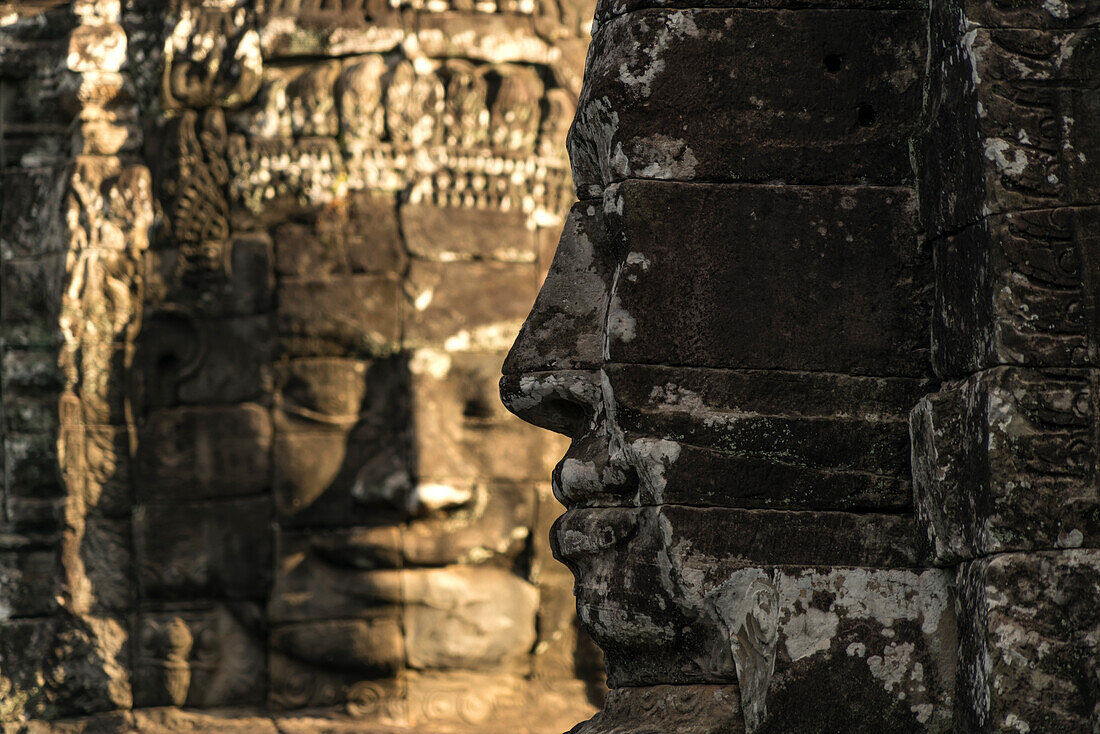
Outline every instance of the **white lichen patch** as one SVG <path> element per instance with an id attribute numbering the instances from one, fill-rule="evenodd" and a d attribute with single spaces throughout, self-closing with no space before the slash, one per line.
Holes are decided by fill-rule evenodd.
<path id="1" fill-rule="evenodd" d="M 663 502 L 663 492 L 666 485 L 665 470 L 679 458 L 682 448 L 677 442 L 666 439 L 640 438 L 630 443 L 626 453 L 627 459 L 637 472 L 642 485 L 649 493 L 657 504 Z"/>
<path id="2" fill-rule="evenodd" d="M 637 177 L 665 180 L 684 180 L 692 177 L 699 162 L 692 150 L 684 140 L 658 133 L 647 137 L 638 139 L 632 143 L 631 170 Z"/>
<path id="3" fill-rule="evenodd" d="M 983 153 L 986 158 L 994 163 L 1002 173 L 1014 176 L 1021 176 L 1028 164 L 1028 159 L 1025 152 L 1008 141 L 998 138 L 987 138 L 984 143 Z"/>
<path id="4" fill-rule="evenodd" d="M 636 41 L 628 52 L 631 55 L 621 62 L 618 69 L 620 82 L 642 96 L 647 97 L 651 94 L 653 82 L 667 68 L 663 56 L 674 41 L 687 37 L 698 37 L 700 32 L 694 21 L 694 14 L 690 11 L 671 11 L 663 16 L 663 22 L 649 36 L 650 26 L 644 19 L 637 24 L 637 31 L 645 37 L 643 42 Z"/>
<path id="5" fill-rule="evenodd" d="M 839 623 L 839 618 L 835 613 L 811 607 L 805 613 L 794 618 L 785 629 L 785 647 L 791 660 L 795 661 L 829 649 Z"/>
<path id="6" fill-rule="evenodd" d="M 625 343 L 632 341 L 636 336 L 636 321 L 632 315 L 624 309 L 618 294 L 614 293 L 610 299 L 606 332 L 609 340 L 616 339 Z M 605 358 L 609 358 L 609 354 L 605 353 Z"/>

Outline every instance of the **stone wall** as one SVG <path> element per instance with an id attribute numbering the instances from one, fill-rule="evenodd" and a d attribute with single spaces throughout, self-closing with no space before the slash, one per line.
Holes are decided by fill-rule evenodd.
<path id="1" fill-rule="evenodd" d="M 231 2 L 87 2 L 18 3 L 0 12 L 0 154 L 3 171 L 3 514 L 0 563 L 0 721 L 93 719 L 104 731 L 457 731 L 558 732 L 588 715 L 600 695 L 599 654 L 575 628 L 568 573 L 552 560 L 544 539 L 559 510 L 547 482 L 561 447 L 506 415 L 495 396 L 501 360 L 535 295 L 572 192 L 563 139 L 576 102 L 591 10 L 580 3 Z"/>

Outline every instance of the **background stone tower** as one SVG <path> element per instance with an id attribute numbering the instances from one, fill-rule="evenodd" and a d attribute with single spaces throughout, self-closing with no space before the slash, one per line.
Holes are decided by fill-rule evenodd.
<path id="1" fill-rule="evenodd" d="M 575 630 L 570 577 L 551 559 L 545 538 L 558 509 L 548 479 L 561 447 L 506 415 L 495 396 L 500 363 L 542 280 L 572 190 L 563 143 L 579 89 L 591 9 L 584 3 L 287 0 L 179 2 L 86 2 L 8 3 L 0 13 L 0 138 L 2 165 L 3 520 L 0 524 L 0 721 L 87 718 L 106 731 L 402 731 L 561 731 L 590 713 L 600 694 L 599 656 Z"/>

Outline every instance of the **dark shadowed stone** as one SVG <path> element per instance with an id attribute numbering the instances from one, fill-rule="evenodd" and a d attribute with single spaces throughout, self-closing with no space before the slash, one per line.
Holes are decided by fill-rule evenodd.
<path id="1" fill-rule="evenodd" d="M 960 22 L 958 9 L 947 3 L 935 5 L 931 20 L 932 48 L 928 117 L 930 125 L 922 158 L 922 209 L 930 237 L 976 222 L 986 215 L 1020 209 L 1100 203 L 1100 175 L 1092 163 L 1100 154 L 1100 144 L 1093 133 L 1100 122 L 1100 91 L 1095 86 L 1095 70 L 1100 62 L 1100 30 L 1094 28 L 1075 30 L 1039 30 L 1024 28 L 983 28 Z M 975 8 L 987 21 L 995 15 L 980 7 Z M 1011 16 L 997 12 L 998 26 Z"/>
<path id="2" fill-rule="evenodd" d="M 191 261 L 192 255 L 178 248 L 161 248 L 145 253 L 145 310 L 181 309 L 206 318 L 221 318 L 253 315 L 270 312 L 273 304 L 274 282 L 271 271 L 273 256 L 271 239 L 264 234 L 239 235 L 222 246 L 217 265 L 220 269 L 209 273 L 197 270 Z"/>
<path id="3" fill-rule="evenodd" d="M 269 412 L 256 404 L 222 408 L 206 407 L 168 409 L 152 412 L 140 430 L 136 474 L 139 500 L 181 501 L 253 494 L 270 491 L 272 428 Z"/>
<path id="4" fill-rule="evenodd" d="M 265 696 L 265 659 L 263 647 L 265 641 L 259 607 L 249 604 L 217 604 L 193 602 L 185 606 L 153 608 L 138 614 L 135 636 L 134 699 L 138 707 L 183 705 L 199 708 L 253 705 L 261 703 Z"/>
<path id="5" fill-rule="evenodd" d="M 933 243 L 937 288 L 933 322 L 933 361 L 939 375 L 959 376 L 1005 363 L 1039 367 L 1071 367 L 1097 363 L 1098 320 L 1095 313 L 1095 268 L 1092 259 L 1100 238 L 1100 207 L 1071 208 L 1028 210 L 993 216 Z"/>
<path id="6" fill-rule="evenodd" d="M 606 653 L 610 686 L 738 682 L 754 722 L 765 726 L 774 714 L 778 732 L 794 714 L 772 701 L 807 700 L 809 722 L 837 722 L 859 716 L 859 708 L 841 712 L 824 711 L 821 678 L 824 670 L 849 670 L 853 694 L 889 704 L 880 714 L 906 731 L 945 731 L 950 720 L 954 665 L 953 608 L 949 572 L 921 569 L 922 559 L 900 549 L 916 546 L 911 518 L 840 513 L 797 513 L 667 507 L 568 511 L 556 524 L 552 537 L 557 555 L 575 572 L 579 617 Z"/>
<path id="7" fill-rule="evenodd" d="M 270 364 L 273 354 L 274 338 L 271 320 L 267 315 L 208 320 L 195 318 L 187 310 L 158 311 L 147 319 L 137 344 L 132 380 L 135 402 L 139 415 L 145 411 L 179 405 L 213 405 L 237 403 L 258 398 L 271 384 Z"/>
<path id="8" fill-rule="evenodd" d="M 135 551 L 138 581 L 143 598 L 157 600 L 179 600 L 193 598 L 233 600 L 264 599 L 268 591 L 272 555 L 270 526 L 271 503 L 268 497 L 189 504 L 148 504 L 137 507 L 134 514 Z"/>
<path id="9" fill-rule="evenodd" d="M 840 372 L 861 375 L 920 377 L 928 373 L 928 339 L 924 335 L 931 303 L 931 262 L 916 243 L 915 198 L 911 190 L 861 187 L 725 186 L 629 181 L 609 190 L 604 202 L 625 250 L 613 289 L 608 318 L 608 349 L 611 362 Z"/>
<path id="10" fill-rule="evenodd" d="M 406 258 L 399 227 L 395 203 L 392 196 L 364 191 L 357 191 L 302 222 L 291 222 L 279 225 L 274 230 L 275 263 L 278 276 L 324 277 L 328 275 L 370 272 L 399 272 L 404 265 Z"/>
<path id="11" fill-rule="evenodd" d="M 400 614 L 396 610 L 381 609 L 374 613 L 369 609 L 361 609 L 355 619 L 318 620 L 276 625 L 273 630 L 271 643 L 274 650 L 298 662 L 329 670 L 351 670 L 362 676 L 381 677 L 395 674 L 404 667 L 404 649 Z"/>
<path id="12" fill-rule="evenodd" d="M 1005 731 L 1084 732 L 1096 726 L 1100 693 L 1100 653 L 1096 642 L 1100 634 L 1100 551 L 1092 548 L 1059 551 L 1001 554 L 959 566 L 960 645 L 958 687 L 958 730 L 981 732 Z"/>
<path id="13" fill-rule="evenodd" d="M 57 548 L 35 542 L 31 539 L 15 536 L 9 536 L 0 551 L 0 580 L 4 593 L 2 610 L 5 618 L 44 616 L 59 612 L 62 589 L 61 559 Z"/>
<path id="14" fill-rule="evenodd" d="M 1032 28 L 1041 29 L 1074 28 L 1093 26 L 1100 20 L 1100 4 L 1095 0 L 1067 0 L 1064 4 L 1044 6 L 1040 3 L 1018 3 L 1010 5 L 1001 4 L 993 0 L 949 0 L 942 7 L 961 13 L 975 25 L 983 27 Z"/>
<path id="15" fill-rule="evenodd" d="M 584 87 L 570 134 L 570 153 L 579 199 L 599 196 L 606 185 L 632 177 L 677 180 L 901 185 L 914 181 L 909 159 L 909 141 L 919 132 L 921 92 L 919 68 L 925 48 L 924 12 L 751 10 L 737 9 L 642 10 L 604 24 L 595 37 L 589 54 Z M 825 63 L 830 55 L 845 59 L 835 70 Z"/>
<path id="16" fill-rule="evenodd" d="M 745 731 L 737 685 L 657 685 L 655 686 L 619 688 L 610 691 L 603 711 L 590 720 L 574 727 L 568 734 L 660 734 L 673 731 L 679 734 L 739 734 Z M 638 728 L 638 721 L 645 721 L 645 728 Z"/>
<path id="17" fill-rule="evenodd" d="M 1003 367 L 976 374 L 964 381 L 947 383 L 942 390 L 923 399 L 912 412 L 914 488 L 919 516 L 934 547 L 937 563 L 951 563 L 1004 551 L 1094 546 L 1100 539 L 1100 497 L 1095 438 L 1098 393 L 1094 371 L 1072 370 L 1053 374 L 1024 369 Z"/>
<path id="18" fill-rule="evenodd" d="M 1 700 L 19 707 L 33 717 L 52 718 L 114 710 L 131 706 L 128 635 L 125 620 L 87 615 L 62 615 L 42 618 L 11 619 L 0 621 L 0 666 L 4 671 L 5 688 Z"/>

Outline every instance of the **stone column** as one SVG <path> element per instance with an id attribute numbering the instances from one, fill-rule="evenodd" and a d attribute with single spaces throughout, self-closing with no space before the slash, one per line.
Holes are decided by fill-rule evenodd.
<path id="1" fill-rule="evenodd" d="M 118 3 L 80 1 L 7 4 L 0 15 L 0 141 L 3 199 L 0 217 L 0 357 L 2 364 L 3 503 L 0 534 L 0 721 L 25 716 L 55 718 L 131 706 L 129 614 L 133 611 L 128 438 L 125 378 L 140 322 L 142 291 L 141 264 L 154 214 L 150 172 L 137 155 L 142 143 L 126 60 L 128 48 Z"/>
<path id="2" fill-rule="evenodd" d="M 1094 4 L 1053 2 L 1012 7 L 980 2 L 933 2 L 929 91 L 925 103 L 930 132 L 922 156 L 922 208 L 936 266 L 936 298 L 932 324 L 933 362 L 944 386 L 922 400 L 912 414 L 914 476 L 919 519 L 934 548 L 935 562 L 957 574 L 960 640 L 956 720 L 963 731 L 1090 731 L 1100 725 L 1100 490 L 1097 473 L 1098 398 L 1096 289 L 1100 271 L 1100 175 L 1095 163 L 1100 152 L 1100 13 Z"/>

